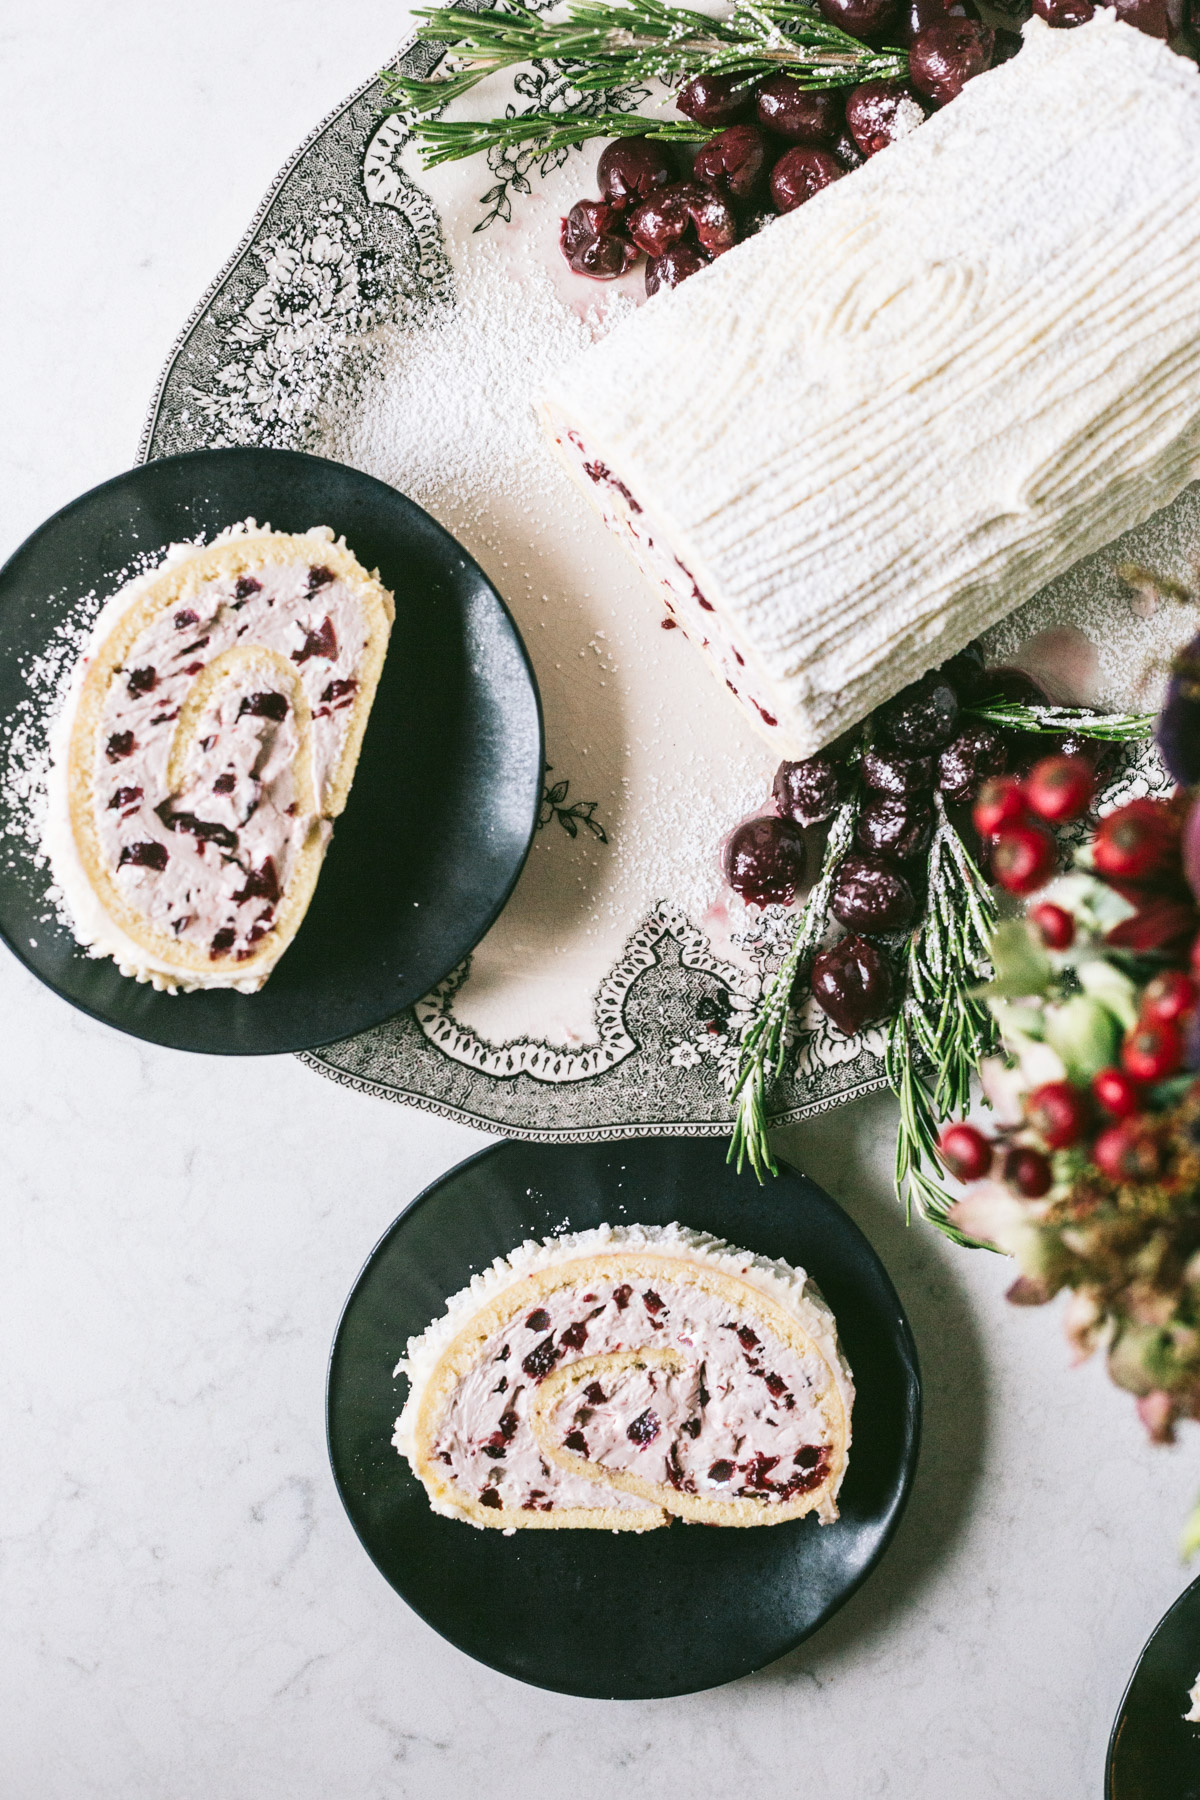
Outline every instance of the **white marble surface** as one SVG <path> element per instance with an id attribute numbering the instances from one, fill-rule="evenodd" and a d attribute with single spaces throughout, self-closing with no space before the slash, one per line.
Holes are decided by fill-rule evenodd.
<path id="1" fill-rule="evenodd" d="M 1004 1265 L 904 1227 L 888 1191 L 890 1102 L 879 1098 L 789 1134 L 787 1152 L 839 1196 L 878 1246 L 908 1307 L 926 1371 L 926 1441 L 915 1497 L 886 1563 L 832 1624 L 782 1664 L 724 1690 L 678 1701 L 615 1705 L 543 1695 L 469 1663 L 404 1609 L 360 1551 L 335 1497 L 323 1446 L 324 1359 L 340 1305 L 367 1249 L 419 1187 L 483 1141 L 478 1133 L 341 1091 L 287 1059 L 240 1065 L 157 1051 L 92 1025 L 0 956 L 0 1375 L 1 1793 L 5 1800 L 368 1800 L 484 1793 L 492 1800 L 638 1800 L 651 1794 L 897 1796 L 904 1800 L 1079 1800 L 1100 1795 L 1106 1732 L 1140 1642 L 1186 1580 L 1173 1546 L 1197 1476 L 1196 1443 L 1156 1454 L 1098 1369 L 1068 1372 L 1056 1316 L 1006 1308 Z M 0 138 L 4 265 L 0 304 L 0 555 L 63 501 L 131 462 L 146 400 L 172 336 L 242 229 L 277 166 L 319 117 L 389 53 L 403 20 L 387 0 L 208 0 L 190 9 L 150 0 L 9 0 L 0 17 L 5 76 Z"/>

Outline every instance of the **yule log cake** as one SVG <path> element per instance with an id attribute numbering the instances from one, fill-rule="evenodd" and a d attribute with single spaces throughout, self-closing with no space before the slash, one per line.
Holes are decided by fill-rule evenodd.
<path id="1" fill-rule="evenodd" d="M 648 1530 L 672 1519 L 727 1526 L 771 1525 L 815 1511 L 823 1523 L 834 1519 L 849 1450 L 854 1384 L 838 1345 L 834 1317 L 805 1272 L 683 1228 L 635 1226 L 598 1229 L 524 1246 L 477 1277 L 409 1347 L 399 1367 L 412 1385 L 393 1440 L 425 1487 L 435 1511 L 480 1527 Z"/>
<path id="2" fill-rule="evenodd" d="M 176 546 L 161 566 L 127 585 L 104 606 L 74 672 L 66 703 L 54 729 L 44 845 L 79 939 L 96 956 L 113 956 L 123 972 L 167 992 L 208 987 L 256 991 L 292 942 L 312 896 L 333 826 L 348 797 L 395 614 L 392 597 L 325 526 L 297 535 L 258 529 L 250 522 L 206 546 Z"/>
<path id="3" fill-rule="evenodd" d="M 809 755 L 1077 561 L 1168 502 L 1200 472 L 1200 71 L 1101 8 L 1084 28 L 1054 32 L 1035 17 L 1014 60 L 973 80 L 944 111 L 672 291 L 663 291 L 557 376 L 545 400 L 547 422 L 572 471 L 756 723 L 791 755 Z"/>

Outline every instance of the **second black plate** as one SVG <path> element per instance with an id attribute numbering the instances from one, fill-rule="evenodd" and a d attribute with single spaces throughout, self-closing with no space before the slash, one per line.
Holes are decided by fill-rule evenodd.
<path id="1" fill-rule="evenodd" d="M 469 1655 L 525 1682 L 586 1697 L 643 1698 L 685 1693 L 727 1682 L 773 1661 L 817 1629 L 853 1592 L 879 1560 L 898 1523 L 915 1470 L 921 1395 L 915 1349 L 897 1294 L 870 1244 L 832 1199 L 805 1177 L 788 1169 L 765 1187 L 727 1167 L 723 1142 L 677 1138 L 561 1147 L 506 1142 L 461 1165 L 427 1190 L 393 1225 L 370 1257 L 347 1303 L 332 1349 L 328 1394 L 328 1443 L 339 1492 L 362 1543 L 386 1579 L 429 1624 Z M 444 1311 L 445 1301 L 477 1272 L 527 1239 L 609 1223 L 676 1221 L 807 1268 L 833 1307 L 856 1384 L 852 1450 L 837 1523 L 822 1528 L 813 1516 L 765 1529 L 708 1529 L 680 1524 L 642 1535 L 567 1530 L 519 1532 L 511 1539 L 433 1514 L 422 1487 L 389 1442 L 408 1384 L 391 1373 L 409 1338 Z"/>
<path id="2" fill-rule="evenodd" d="M 1162 1618 L 1144 1648 L 1122 1700 L 1109 1745 L 1106 1778 L 1106 1800 L 1200 1800 L 1200 1726 L 1185 1720 L 1190 1690 L 1200 1672 L 1200 1578 L 1192 1583 Z"/>
<path id="3" fill-rule="evenodd" d="M 378 480 L 336 462 L 278 449 L 226 449 L 162 459 L 119 476 L 75 500 L 33 534 L 0 571 L 0 717 L 11 717 L 29 694 L 21 668 L 41 656 L 90 590 L 107 597 L 137 556 L 218 531 L 249 516 L 283 531 L 328 524 L 396 595 L 396 621 L 349 803 L 338 823 L 312 903 L 295 941 L 260 993 L 204 992 L 166 996 L 121 975 L 113 961 L 90 959 L 46 912 L 46 872 L 10 849 L 0 864 L 0 935 L 31 970 L 70 1003 L 123 1031 L 174 1048 L 232 1054 L 276 1053 L 317 1047 L 374 1027 L 428 991 L 466 955 L 490 926 L 514 886 L 532 839 L 542 788 L 543 759 L 540 705 L 534 676 L 516 627 L 491 583 L 453 538 L 416 504 Z M 0 784 L 0 834 L 13 799 Z"/>

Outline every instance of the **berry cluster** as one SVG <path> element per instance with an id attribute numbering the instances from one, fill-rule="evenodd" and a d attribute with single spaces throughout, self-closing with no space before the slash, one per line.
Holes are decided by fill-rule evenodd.
<path id="1" fill-rule="evenodd" d="M 1011 893 L 1025 896 L 1044 886 L 1056 870 L 1059 853 L 1050 826 L 1075 820 L 1086 813 L 1095 796 L 1095 775 L 1089 762 L 1080 754 L 1059 754 L 1040 759 L 1023 779 L 1011 775 L 992 778 L 982 786 L 972 814 L 992 877 Z"/>
<path id="2" fill-rule="evenodd" d="M 999 1123 L 987 1134 L 970 1122 L 953 1123 L 940 1134 L 939 1155 L 950 1173 L 971 1186 L 949 1215 L 959 1230 L 1013 1253 L 1022 1269 L 1009 1298 L 1023 1304 L 1041 1304 L 1065 1286 L 1073 1291 L 1067 1333 L 1080 1355 L 1104 1344 L 1114 1380 L 1138 1396 L 1139 1411 L 1153 1437 L 1166 1441 L 1180 1416 L 1200 1418 L 1200 915 L 1192 885 L 1191 842 L 1200 825 L 1200 808 L 1181 790 L 1172 799 L 1135 799 L 1102 818 L 1070 877 L 1018 922 L 1000 927 L 992 950 L 997 970 L 991 1001 L 1010 1062 L 984 1071 L 984 1089 L 995 1102 Z M 994 868 L 1017 893 L 1035 884 L 1024 870 L 1049 868 L 1041 837 L 1047 823 L 1077 816 L 1090 803 L 1091 783 L 1069 758 L 1054 757 L 1040 765 L 1020 784 L 990 783 L 976 806 L 977 823 L 995 833 Z M 1023 846 L 1036 834 L 1038 855 Z M 1005 832 L 1016 840 L 1002 856 Z"/>
<path id="3" fill-rule="evenodd" d="M 1025 823 L 1036 808 L 1041 821 L 1062 821 L 1089 805 L 1105 744 L 1076 737 L 1050 738 L 986 724 L 964 709 L 986 698 L 1041 703 L 1045 693 L 1023 673 L 1010 669 L 985 670 L 979 649 L 973 645 L 878 709 L 865 726 L 813 758 L 781 764 L 773 781 L 773 814 L 748 820 L 733 830 L 724 847 L 723 869 L 730 886 L 750 905 L 791 904 L 810 874 L 810 828 L 824 826 L 857 787 L 860 796 L 853 845 L 835 872 L 829 912 L 848 935 L 815 957 L 810 984 L 817 1003 L 842 1031 L 852 1036 L 891 1011 L 895 986 L 887 947 L 871 940 L 910 929 L 925 910 L 926 864 L 940 803 L 960 832 L 970 834 L 972 800 L 980 838 L 975 848 L 984 867 L 1000 853 L 999 836 L 1025 833 L 1038 848 L 1040 886 L 1054 869 L 1057 853 L 1046 826 Z M 1054 757 L 1040 755 L 1048 741 L 1057 747 Z"/>
<path id="4" fill-rule="evenodd" d="M 927 113 L 957 97 L 968 80 L 1020 48 L 1019 36 L 982 23 L 972 0 L 817 0 L 821 16 L 851 34 L 874 44 L 899 39 L 909 48 L 910 81 L 869 81 L 850 90 L 809 90 L 785 73 L 752 80 L 744 75 L 699 74 L 679 90 L 675 105 L 688 119 L 717 133 L 678 164 L 666 146 L 646 138 L 620 139 L 606 147 L 598 164 L 599 200 L 579 200 L 562 222 L 560 244 L 573 271 L 603 281 L 621 276 L 645 252 L 647 292 L 679 284 L 778 214 L 787 213 L 924 122 Z"/>

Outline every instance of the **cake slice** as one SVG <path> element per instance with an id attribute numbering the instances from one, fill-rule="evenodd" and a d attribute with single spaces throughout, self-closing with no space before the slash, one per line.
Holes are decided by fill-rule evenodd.
<path id="1" fill-rule="evenodd" d="M 179 546 L 160 567 L 126 586 L 103 607 L 82 655 L 54 732 L 44 846 L 79 940 L 95 956 L 113 956 L 123 972 L 165 991 L 211 988 L 259 989 L 295 936 L 312 896 L 335 819 L 346 804 L 395 615 L 392 597 L 327 527 L 296 534 L 258 530 L 251 521 L 205 546 Z"/>
<path id="2" fill-rule="evenodd" d="M 848 1460 L 853 1387 L 829 1309 L 802 1271 L 674 1225 L 603 1228 L 521 1247 L 449 1301 L 446 1313 L 410 1344 L 397 1371 L 409 1375 L 410 1393 L 392 1439 L 424 1485 L 435 1511 L 487 1528 L 648 1530 L 679 1516 L 694 1522 L 739 1526 L 770 1525 L 814 1511 L 823 1522 L 837 1518 L 836 1498 Z"/>
<path id="3" fill-rule="evenodd" d="M 1167 503 L 1200 472 L 1200 71 L 1101 7 L 1088 25 L 1066 32 L 1032 19 L 1019 56 L 969 82 L 960 96 L 916 130 L 625 321 L 558 375 L 545 398 L 546 423 L 575 477 L 628 546 L 669 610 L 759 726 L 787 755 L 808 756 L 1072 565 Z"/>

